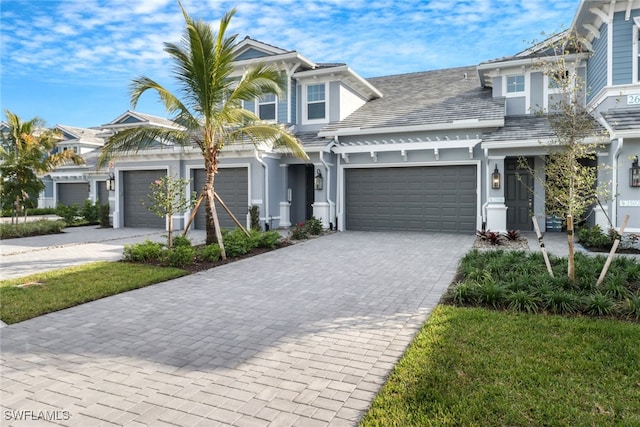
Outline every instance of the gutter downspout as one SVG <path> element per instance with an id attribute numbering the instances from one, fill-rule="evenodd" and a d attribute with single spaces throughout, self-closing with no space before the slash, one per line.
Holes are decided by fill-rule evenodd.
<path id="1" fill-rule="evenodd" d="M 488 159 L 488 148 L 484 148 L 485 168 L 485 188 L 486 186 L 485 193 L 485 201 L 482 206 L 482 225 L 483 230 L 486 226 L 487 218 L 487 209 L 489 202 L 489 176 L 490 170 L 489 172 L 490 167 Z"/>
<path id="2" fill-rule="evenodd" d="M 264 211 L 265 209 L 264 216 L 264 220 L 266 224 L 269 218 L 270 218 L 269 213 L 269 194 L 268 171 L 268 166 L 260 157 L 258 150 L 254 148 L 254 155 L 257 161 L 263 166 L 264 170 Z M 271 226 L 271 224 L 268 225 Z"/>

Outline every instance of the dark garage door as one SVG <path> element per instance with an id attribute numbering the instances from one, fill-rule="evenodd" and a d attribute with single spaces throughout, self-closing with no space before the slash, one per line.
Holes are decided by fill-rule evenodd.
<path id="1" fill-rule="evenodd" d="M 218 174 L 216 175 L 214 184 L 216 192 L 231 211 L 242 224 L 246 226 L 246 221 L 249 203 L 248 198 L 248 172 L 247 168 L 220 168 Z M 220 205 L 216 203 L 216 208 L 221 228 L 235 228 L 236 224 Z M 205 171 L 202 169 L 194 170 L 194 189 L 199 195 L 205 183 Z M 203 202 L 200 207 L 194 221 L 194 227 L 197 229 L 205 229 L 206 219 L 206 208 Z"/>
<path id="2" fill-rule="evenodd" d="M 349 169 L 345 169 L 346 229 L 367 231 L 382 230 L 465 232 L 473 232 L 476 228 L 476 166 L 457 166 L 403 167 Z"/>
<path id="3" fill-rule="evenodd" d="M 146 201 L 150 191 L 150 184 L 156 180 L 166 175 L 166 170 L 147 170 L 143 171 L 127 171 L 123 172 L 123 195 L 124 227 L 160 228 L 164 229 L 166 226 L 166 219 L 158 216 L 150 211 L 143 205 L 142 201 Z"/>
<path id="4" fill-rule="evenodd" d="M 66 205 L 70 206 L 76 204 L 81 208 L 89 196 L 88 183 L 84 182 L 85 183 L 61 183 L 57 184 L 57 190 L 58 204 Z"/>

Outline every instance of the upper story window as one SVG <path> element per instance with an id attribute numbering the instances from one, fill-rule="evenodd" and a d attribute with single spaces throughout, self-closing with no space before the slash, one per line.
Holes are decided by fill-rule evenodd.
<path id="1" fill-rule="evenodd" d="M 277 121 L 276 113 L 277 97 L 272 94 L 266 94 L 258 98 L 258 115 L 261 120 L 273 121 Z"/>
<path id="2" fill-rule="evenodd" d="M 548 77 L 549 84 L 548 85 L 549 89 L 560 89 L 565 86 L 569 79 L 570 75 L 568 69 L 563 71 L 556 71 L 550 74 Z"/>
<path id="3" fill-rule="evenodd" d="M 525 88 L 525 75 L 515 75 L 513 76 L 507 76 L 507 93 L 513 93 L 524 92 Z"/>
<path id="4" fill-rule="evenodd" d="M 307 114 L 306 116 L 307 120 L 322 120 L 326 118 L 326 102 L 325 83 L 315 84 L 306 86 L 306 103 L 307 101 L 306 110 Z"/>

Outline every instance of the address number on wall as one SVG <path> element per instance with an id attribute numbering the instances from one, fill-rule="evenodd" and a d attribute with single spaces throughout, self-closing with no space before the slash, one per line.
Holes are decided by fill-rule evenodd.
<path id="1" fill-rule="evenodd" d="M 637 95 L 628 95 L 627 98 L 627 104 L 630 105 L 640 105 L 640 94 L 635 94 Z"/>

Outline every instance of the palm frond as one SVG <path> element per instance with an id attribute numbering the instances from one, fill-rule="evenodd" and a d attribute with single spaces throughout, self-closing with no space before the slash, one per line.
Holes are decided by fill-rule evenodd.
<path id="1" fill-rule="evenodd" d="M 247 139 L 253 144 L 257 146 L 263 143 L 269 144 L 274 148 L 282 148 L 299 158 L 305 160 L 310 159 L 297 138 L 281 124 L 263 122 L 259 121 L 252 124 L 246 125 L 232 131 L 228 132 L 228 137 L 230 141 L 237 142 Z"/>
<path id="2" fill-rule="evenodd" d="M 188 145 L 191 141 L 188 132 L 181 130 L 153 127 L 137 127 L 123 130 L 108 138 L 107 142 L 103 147 L 97 163 L 98 168 L 103 166 L 117 153 L 122 153 L 137 152 L 141 150 L 147 149 L 159 143 L 175 143 L 182 146 Z"/>

